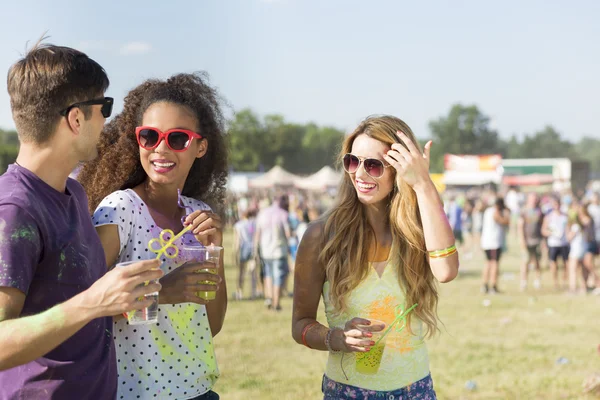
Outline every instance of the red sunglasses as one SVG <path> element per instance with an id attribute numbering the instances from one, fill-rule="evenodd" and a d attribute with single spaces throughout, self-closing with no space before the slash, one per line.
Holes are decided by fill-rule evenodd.
<path id="1" fill-rule="evenodd" d="M 179 152 L 186 151 L 194 138 L 199 139 L 204 138 L 199 134 L 190 130 L 180 129 L 172 129 L 165 132 L 162 132 L 156 128 L 143 126 L 136 128 L 136 135 L 139 146 L 147 150 L 154 150 L 163 139 L 172 151 Z"/>

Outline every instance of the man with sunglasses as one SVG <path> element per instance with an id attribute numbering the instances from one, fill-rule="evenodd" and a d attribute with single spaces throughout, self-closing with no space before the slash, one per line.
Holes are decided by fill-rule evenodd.
<path id="1" fill-rule="evenodd" d="M 11 68 L 8 75 L 8 87 L 13 115 L 21 144 L 17 160 L 0 179 L 0 334 L 0 399 L 45 399 L 49 398 L 112 399 L 116 398 L 117 376 L 111 316 L 149 305 L 149 301 L 136 300 L 161 288 L 158 284 L 145 285 L 141 283 L 162 277 L 157 261 L 139 262 L 128 268 L 107 271 L 103 248 L 91 222 L 86 195 L 80 184 L 67 177 L 78 163 L 94 159 L 97 155 L 97 143 L 106 119 L 111 114 L 113 99 L 103 96 L 110 82 L 101 66 L 77 50 L 39 43 Z"/>

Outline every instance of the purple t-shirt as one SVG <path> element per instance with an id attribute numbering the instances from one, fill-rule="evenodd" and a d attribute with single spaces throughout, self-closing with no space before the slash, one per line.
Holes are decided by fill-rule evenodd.
<path id="1" fill-rule="evenodd" d="M 103 249 L 88 212 L 87 198 L 81 185 L 72 179 L 68 179 L 65 193 L 58 192 L 28 170 L 17 165 L 10 165 L 7 172 L 0 177 L 0 286 L 16 288 L 27 294 L 21 316 L 37 314 L 71 298 L 87 289 L 107 271 Z M 92 321 L 65 342 L 44 356 L 30 363 L 0 372 L 0 399 L 112 399 L 116 398 L 117 376 L 111 318 L 100 318 Z"/>

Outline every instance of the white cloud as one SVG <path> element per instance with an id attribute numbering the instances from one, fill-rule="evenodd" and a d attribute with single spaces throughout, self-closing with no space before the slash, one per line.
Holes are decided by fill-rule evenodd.
<path id="1" fill-rule="evenodd" d="M 152 49 L 151 43 L 133 41 L 126 43 L 120 47 L 120 53 L 123 55 L 141 55 L 149 53 Z"/>

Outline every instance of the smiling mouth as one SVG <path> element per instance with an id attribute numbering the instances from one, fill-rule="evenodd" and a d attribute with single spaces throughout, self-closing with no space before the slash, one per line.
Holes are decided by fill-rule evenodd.
<path id="1" fill-rule="evenodd" d="M 153 166 L 154 170 L 160 173 L 171 171 L 176 165 L 174 162 L 164 161 L 150 161 L 151 165 Z"/>
<path id="2" fill-rule="evenodd" d="M 356 185 L 359 191 L 365 193 L 363 192 L 368 192 L 372 190 L 376 187 L 376 184 L 363 182 L 356 181 Z"/>
<path id="3" fill-rule="evenodd" d="M 168 162 L 152 162 L 153 165 L 163 168 L 169 168 L 174 166 L 175 164 L 176 163 Z"/>

